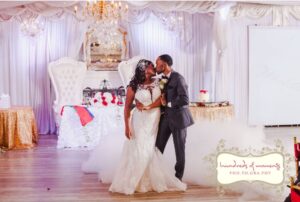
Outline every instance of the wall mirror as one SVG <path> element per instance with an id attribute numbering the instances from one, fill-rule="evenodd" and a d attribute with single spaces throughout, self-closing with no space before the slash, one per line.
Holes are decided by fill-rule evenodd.
<path id="1" fill-rule="evenodd" d="M 87 64 L 88 70 L 105 71 L 116 71 L 119 63 L 124 60 L 126 60 L 128 55 L 127 32 L 121 28 L 113 26 L 105 28 L 101 27 L 90 28 L 86 35 L 84 46 L 84 50 L 85 60 Z"/>

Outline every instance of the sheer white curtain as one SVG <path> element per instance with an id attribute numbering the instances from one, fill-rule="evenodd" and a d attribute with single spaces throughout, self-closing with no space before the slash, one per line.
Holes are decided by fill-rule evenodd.
<path id="1" fill-rule="evenodd" d="M 9 94 L 13 105 L 28 105 L 33 107 L 38 125 L 39 133 L 43 134 L 55 132 L 54 116 L 52 110 L 54 95 L 48 75 L 47 70 L 47 66 L 49 62 L 56 60 L 61 57 L 68 56 L 77 58 L 80 50 L 81 45 L 83 40 L 86 27 L 85 23 L 77 21 L 72 15 L 65 15 L 59 19 L 47 19 L 45 25 L 44 31 L 38 36 L 31 38 L 23 35 L 19 28 L 20 24 L 12 19 L 8 21 L 0 22 L 0 94 L 5 93 Z"/>
<path id="2" fill-rule="evenodd" d="M 156 58 L 160 55 L 166 53 L 172 56 L 174 63 L 173 68 L 184 76 L 189 86 L 189 92 L 191 101 L 196 101 L 199 90 L 204 88 L 209 90 L 214 96 L 214 91 L 212 73 L 214 70 L 212 62 L 213 42 L 213 16 L 206 14 L 193 14 L 191 18 L 192 28 L 192 40 L 187 44 L 176 35 L 176 33 L 169 31 L 161 22 L 157 17 L 151 14 L 147 20 L 139 24 L 129 24 L 128 26 L 130 45 L 130 56 L 141 55 L 155 62 Z"/>

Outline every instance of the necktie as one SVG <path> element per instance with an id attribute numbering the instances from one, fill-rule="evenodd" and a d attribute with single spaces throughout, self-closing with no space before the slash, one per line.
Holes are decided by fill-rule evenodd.
<path id="1" fill-rule="evenodd" d="M 166 76 L 164 75 L 163 74 L 162 79 L 168 79 L 166 80 L 170 79 Z"/>

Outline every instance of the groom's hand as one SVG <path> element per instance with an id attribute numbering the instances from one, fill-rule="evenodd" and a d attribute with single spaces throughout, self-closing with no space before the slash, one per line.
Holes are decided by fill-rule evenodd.
<path id="1" fill-rule="evenodd" d="M 136 99 L 136 101 L 135 99 L 137 109 L 141 111 L 146 107 L 140 102 Z"/>
<path id="2" fill-rule="evenodd" d="M 161 95 L 161 102 L 162 106 L 166 106 L 167 104 L 166 97 L 164 93 Z"/>

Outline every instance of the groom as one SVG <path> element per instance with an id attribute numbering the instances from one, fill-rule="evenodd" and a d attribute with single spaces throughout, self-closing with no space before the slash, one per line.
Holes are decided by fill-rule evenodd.
<path id="1" fill-rule="evenodd" d="M 170 55 L 165 54 L 158 57 L 156 61 L 156 71 L 159 75 L 162 73 L 164 78 L 168 80 L 163 89 L 162 102 L 163 105 L 162 112 L 163 110 L 160 120 L 158 133 L 156 141 L 156 147 L 163 153 L 168 140 L 172 133 L 175 148 L 176 158 L 176 162 L 175 169 L 176 173 L 175 175 L 180 181 L 182 178 L 184 173 L 185 161 L 185 146 L 187 130 L 187 127 L 194 123 L 193 119 L 189 110 L 189 106 L 188 87 L 185 81 L 184 77 L 177 72 L 172 69 L 173 61 Z"/>

